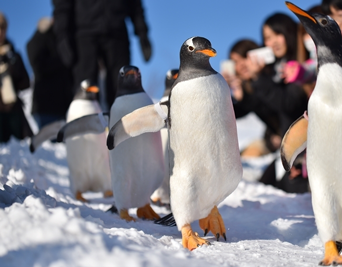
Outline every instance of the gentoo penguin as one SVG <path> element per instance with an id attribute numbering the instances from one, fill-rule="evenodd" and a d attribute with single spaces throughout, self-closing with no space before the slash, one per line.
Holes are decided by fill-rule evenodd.
<path id="1" fill-rule="evenodd" d="M 318 63 L 318 73 L 316 85 L 308 102 L 308 122 L 302 116 L 289 130 L 282 144 L 282 156 L 285 167 L 290 167 L 296 154 L 307 147 L 307 166 L 312 198 L 312 203 L 319 235 L 325 246 L 325 255 L 320 265 L 342 264 L 342 258 L 339 254 L 336 242 L 342 241 L 342 179 L 341 156 L 342 140 L 341 136 L 342 114 L 342 92 L 341 88 L 342 80 L 342 38 L 340 29 L 335 21 L 328 16 L 317 14 L 310 14 L 287 1 L 286 6 L 297 16 L 315 43 L 317 49 Z"/>
<path id="2" fill-rule="evenodd" d="M 103 131 L 102 133 L 98 134 L 89 133 L 65 139 L 67 154 L 67 160 L 70 172 L 70 188 L 76 199 L 83 201 L 87 201 L 81 194 L 87 191 L 103 192 L 105 197 L 112 196 L 112 190 L 109 161 L 109 154 L 105 145 L 107 134 Z M 93 86 L 87 79 L 81 83 L 81 85 L 69 107 L 67 114 L 67 123 L 86 115 L 96 113 L 101 113 L 102 111 L 96 98 L 99 90 L 97 86 Z"/>
<path id="3" fill-rule="evenodd" d="M 155 190 L 160 186 L 164 176 L 164 169 L 163 154 L 160 133 L 147 133 L 131 139 L 124 143 L 116 149 L 110 152 L 111 173 L 115 204 L 119 212 L 120 217 L 128 221 L 136 220 L 128 214 L 128 209 L 137 207 L 137 217 L 147 219 L 158 219 L 159 217 L 153 210 L 150 205 L 150 197 Z M 125 66 L 120 69 L 118 77 L 118 88 L 115 100 L 111 108 L 109 125 L 111 127 L 125 115 L 139 108 L 149 105 L 153 103 L 149 96 L 144 92 L 141 82 L 141 75 L 139 69 L 134 66 Z"/>
<path id="4" fill-rule="evenodd" d="M 170 180 L 169 157 L 169 137 L 167 128 L 160 129 L 164 158 L 165 173 L 163 181 L 159 188 L 152 194 L 151 199 L 152 203 L 159 206 L 163 206 L 170 207 Z M 165 89 L 164 94 L 160 102 L 168 102 L 172 86 L 178 75 L 179 69 L 172 69 L 167 71 L 165 79 Z"/>
<path id="5" fill-rule="evenodd" d="M 178 227 L 182 234 L 182 243 L 185 248 L 192 250 L 203 244 L 210 244 L 207 240 L 201 238 L 192 229 L 190 225 L 193 221 L 197 220 L 206 235 L 210 230 L 217 238 L 221 235 L 226 239 L 226 232 L 223 220 L 218 210 L 217 205 L 235 190 L 242 177 L 242 167 L 239 152 L 235 117 L 232 105 L 229 87 L 223 77 L 212 68 L 209 62 L 209 58 L 216 55 L 216 51 L 212 47 L 210 41 L 202 37 L 192 37 L 184 42 L 180 51 L 180 60 L 179 75 L 173 85 L 170 96 L 169 103 L 160 103 L 136 110 L 123 118 L 111 128 L 107 140 L 108 149 L 120 149 L 120 143 L 129 138 L 147 132 L 158 131 L 168 123 L 170 138 L 170 161 L 171 175 L 170 179 L 171 201 L 171 208 Z"/>

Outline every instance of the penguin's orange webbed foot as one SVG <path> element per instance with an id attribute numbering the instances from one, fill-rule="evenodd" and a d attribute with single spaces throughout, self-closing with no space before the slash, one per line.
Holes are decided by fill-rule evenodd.
<path id="1" fill-rule="evenodd" d="M 327 266 L 331 265 L 335 266 L 338 265 L 342 265 L 342 256 L 340 256 L 336 245 L 335 241 L 329 241 L 325 243 L 325 252 L 324 259 L 318 264 L 320 265 Z"/>
<path id="2" fill-rule="evenodd" d="M 222 235 L 226 242 L 226 231 L 224 223 L 222 218 L 216 206 L 215 206 L 207 217 L 199 220 L 199 224 L 200 228 L 204 231 L 204 235 L 205 237 L 210 230 L 216 237 L 218 242 L 220 235 L 221 237 Z"/>
<path id="3" fill-rule="evenodd" d="M 199 237 L 198 233 L 194 232 L 189 224 L 187 224 L 183 226 L 181 230 L 182 234 L 182 243 L 183 247 L 188 249 L 191 251 L 204 244 L 206 245 L 210 245 L 210 242 L 204 239 Z"/>
<path id="4" fill-rule="evenodd" d="M 77 191 L 75 195 L 75 198 L 80 201 L 84 202 L 88 202 L 88 200 L 87 200 L 83 197 L 81 192 L 79 191 Z"/>
<path id="5" fill-rule="evenodd" d="M 108 198 L 113 196 L 113 191 L 111 190 L 106 190 L 103 194 L 104 198 Z"/>
<path id="6" fill-rule="evenodd" d="M 119 214 L 120 218 L 126 220 L 127 222 L 134 221 L 135 223 L 136 219 L 135 219 L 129 215 L 128 211 L 127 209 L 123 209 L 121 210 L 120 210 Z"/>
<path id="7" fill-rule="evenodd" d="M 149 220 L 155 220 L 160 218 L 160 216 L 151 208 L 150 204 L 147 204 L 143 207 L 141 207 L 137 209 L 137 214 L 138 218 Z"/>

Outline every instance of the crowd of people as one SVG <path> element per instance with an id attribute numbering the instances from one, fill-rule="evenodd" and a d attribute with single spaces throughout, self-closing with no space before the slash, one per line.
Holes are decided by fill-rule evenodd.
<path id="1" fill-rule="evenodd" d="M 314 88 L 317 75 L 317 62 L 315 45 L 311 38 L 305 31 L 302 25 L 295 22 L 290 16 L 280 13 L 275 13 L 266 18 L 262 27 L 262 36 L 263 44 L 257 44 L 254 40 L 245 39 L 237 41 L 231 48 L 228 56 L 235 64 L 235 75 L 224 71 L 222 74 L 231 88 L 235 114 L 238 119 L 253 111 L 266 126 L 262 140 L 257 140 L 248 145 L 241 153 L 241 157 L 257 157 L 278 151 L 280 147 L 282 138 L 291 124 L 306 111 L 309 98 Z M 300 193 L 308 192 L 310 190 L 307 176 L 304 151 L 297 159 L 289 173 L 283 172 L 279 156 L 268 166 L 258 181 L 275 186 L 287 192 Z M 336 0 L 323 0 L 322 3 L 309 9 L 309 13 L 321 13 L 331 16 L 342 28 L 342 1 Z M 276 60 L 270 64 L 266 64 L 262 58 L 257 58 L 247 52 L 265 46 L 271 48 Z"/>
<path id="2" fill-rule="evenodd" d="M 53 0 L 54 9 L 53 18 L 44 18 L 39 21 L 37 29 L 27 44 L 27 54 L 34 73 L 32 114 L 39 128 L 54 121 L 64 118 L 75 93 L 81 82 L 87 79 L 98 84 L 99 70 L 104 68 L 106 72 L 105 86 L 107 107 L 111 106 L 115 98 L 118 73 L 121 66 L 130 64 L 129 38 L 125 22 L 125 18 L 130 18 L 134 27 L 134 33 L 139 37 L 141 49 L 146 62 L 151 58 L 152 50 L 142 4 L 140 0 L 120 1 L 110 1 L 104 6 L 101 1 L 91 0 Z M 266 18 L 262 27 L 262 44 L 246 39 L 237 41 L 230 49 L 228 57 L 235 63 L 235 74 L 221 72 L 231 89 L 236 118 L 240 118 L 251 112 L 255 113 L 265 125 L 266 129 L 262 140 L 257 140 L 247 146 L 241 153 L 241 157 L 258 157 L 278 151 L 283 137 L 291 123 L 305 112 L 309 98 L 315 86 L 317 63 L 315 45 L 302 26 L 294 21 L 290 16 L 282 13 L 275 13 Z M 8 25 L 5 15 L 0 12 L 0 142 L 7 142 L 12 135 L 19 139 L 33 135 L 23 112 L 18 92 L 30 86 L 30 80 L 21 58 L 5 35 Z M 309 187 L 305 165 L 305 151 L 297 160 L 289 173 L 278 173 L 277 168 L 277 158 L 268 166 L 260 179 L 261 182 L 275 186 L 287 192 L 303 193 L 309 191 Z M 342 0 L 323 0 L 321 4 L 312 7 L 308 12 L 329 14 L 342 27 Z M 266 64 L 262 59 L 251 56 L 248 52 L 261 47 L 268 47 L 272 49 L 275 59 L 274 63 Z"/>

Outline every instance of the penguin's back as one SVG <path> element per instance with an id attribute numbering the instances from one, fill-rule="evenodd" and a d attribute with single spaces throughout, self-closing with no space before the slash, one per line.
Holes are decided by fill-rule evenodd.
<path id="1" fill-rule="evenodd" d="M 212 208 L 234 191 L 242 176 L 242 169 L 239 152 L 235 117 L 231 100 L 230 90 L 226 82 L 220 74 L 215 74 L 198 78 L 178 83 L 172 90 L 170 104 L 170 111 L 171 123 L 170 136 L 171 158 L 173 152 L 176 156 L 170 159 L 173 166 L 171 180 L 171 205 L 178 225 L 182 225 L 207 216 Z M 187 210 L 184 213 L 184 206 Z"/>

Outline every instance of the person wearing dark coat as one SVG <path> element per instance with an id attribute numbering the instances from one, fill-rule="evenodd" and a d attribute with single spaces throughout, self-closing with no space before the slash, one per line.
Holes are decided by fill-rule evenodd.
<path id="1" fill-rule="evenodd" d="M 52 28 L 53 20 L 49 18 L 42 18 L 38 24 L 38 28 L 32 37 L 28 42 L 26 47 L 29 60 L 34 73 L 34 79 L 32 107 L 31 112 L 38 125 L 39 129 L 48 124 L 55 121 L 65 119 L 66 113 L 72 100 L 72 74 L 71 69 L 66 67 L 63 63 L 57 51 L 56 38 Z"/>
<path id="2" fill-rule="evenodd" d="M 141 47 L 145 61 L 150 59 L 152 50 L 148 35 L 148 29 L 145 19 L 143 7 L 140 0 L 117 0 L 113 1 L 101 0 L 53 0 L 54 10 L 53 14 L 54 18 L 54 28 L 57 38 L 57 45 L 63 61 L 66 66 L 73 67 L 74 91 L 83 80 L 88 79 L 94 81 L 98 81 L 99 62 L 104 64 L 106 71 L 106 101 L 109 109 L 114 101 L 116 93 L 117 79 L 119 71 L 122 66 L 130 64 L 130 44 L 125 20 L 129 17 L 134 27 L 134 32 L 139 38 Z"/>
<path id="3" fill-rule="evenodd" d="M 29 78 L 21 57 L 19 53 L 16 52 L 12 44 L 6 37 L 7 25 L 7 21 L 4 15 L 0 11 L 0 143 L 8 142 L 11 136 L 21 139 L 33 135 L 32 131 L 27 121 L 22 108 L 23 103 L 18 96 L 19 91 L 25 89 L 29 88 L 30 84 Z"/>

